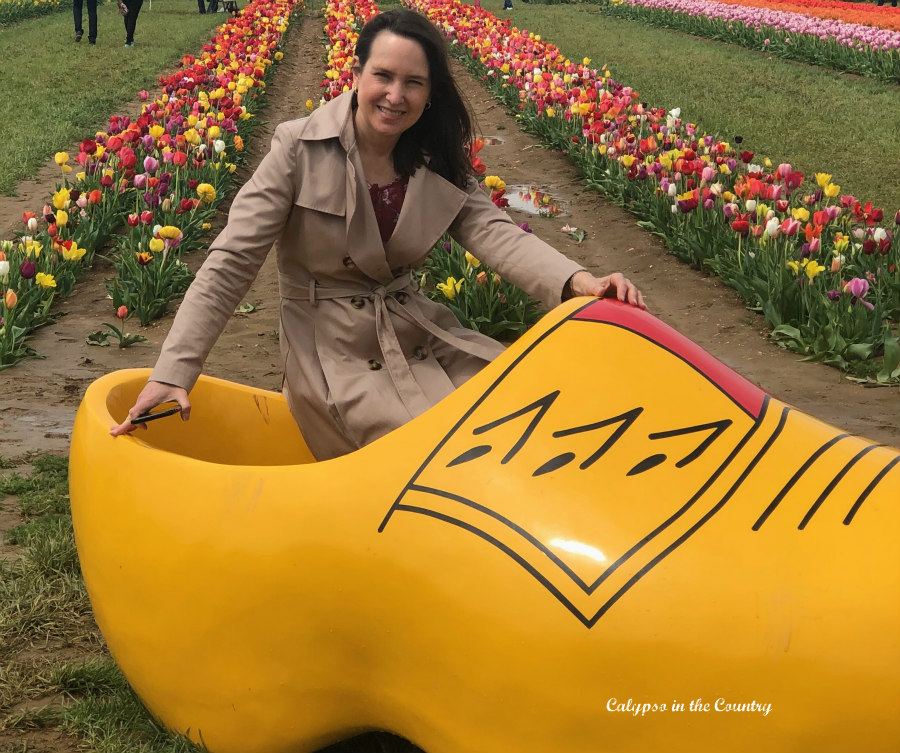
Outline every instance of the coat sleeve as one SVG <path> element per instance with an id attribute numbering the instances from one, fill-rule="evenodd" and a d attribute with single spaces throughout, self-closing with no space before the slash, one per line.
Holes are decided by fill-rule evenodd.
<path id="1" fill-rule="evenodd" d="M 299 187 L 296 172 L 298 143 L 296 129 L 298 121 L 281 124 L 276 128 L 270 151 L 234 199 L 225 228 L 211 244 L 209 254 L 184 297 L 150 378 L 190 390 L 199 376 L 206 357 L 227 324 L 237 305 L 250 287 L 273 244 L 284 228 Z"/>
<path id="2" fill-rule="evenodd" d="M 532 234 L 524 231 L 504 212 L 494 205 L 488 196 L 474 182 L 468 188 L 469 198 L 449 229 L 451 236 L 475 257 L 487 264 L 502 276 L 550 309 L 561 303 L 564 285 L 572 275 L 584 268 Z"/>

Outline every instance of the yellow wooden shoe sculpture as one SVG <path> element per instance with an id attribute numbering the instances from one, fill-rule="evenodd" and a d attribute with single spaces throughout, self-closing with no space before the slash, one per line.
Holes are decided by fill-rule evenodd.
<path id="1" fill-rule="evenodd" d="M 900 473 L 898 451 L 843 433 L 769 397 L 648 314 L 613 302 L 578 299 L 558 308 L 477 377 L 418 419 L 355 454 L 314 463 L 280 395 L 203 377 L 192 393 L 192 421 L 160 420 L 132 437 L 112 439 L 107 428 L 122 419 L 148 375 L 145 369 L 112 373 L 91 385 L 76 418 L 71 455 L 71 497 L 79 555 L 98 624 L 128 680 L 158 720 L 218 753 L 303 753 L 368 729 L 391 730 L 432 753 L 896 753 L 900 748 Z"/>

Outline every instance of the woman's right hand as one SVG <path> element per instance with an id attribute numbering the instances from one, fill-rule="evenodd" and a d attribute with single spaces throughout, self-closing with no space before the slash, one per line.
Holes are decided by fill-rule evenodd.
<path id="1" fill-rule="evenodd" d="M 168 384 L 149 380 L 138 397 L 134 405 L 129 411 L 126 420 L 122 423 L 111 427 L 110 432 L 113 437 L 129 433 L 136 429 L 138 425 L 131 424 L 131 420 L 146 413 L 155 406 L 165 402 L 176 402 L 181 408 L 181 417 L 185 422 L 189 419 L 191 407 L 187 391 L 183 388 Z M 146 429 L 146 424 L 139 424 Z"/>

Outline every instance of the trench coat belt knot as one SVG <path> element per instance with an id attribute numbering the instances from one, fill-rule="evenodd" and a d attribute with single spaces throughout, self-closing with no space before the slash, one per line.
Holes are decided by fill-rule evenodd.
<path id="1" fill-rule="evenodd" d="M 385 364 L 398 393 L 413 417 L 421 414 L 432 405 L 414 377 L 399 342 L 391 318 L 391 313 L 414 323 L 434 337 L 464 352 L 489 362 L 496 356 L 496 349 L 480 342 L 467 340 L 456 336 L 423 317 L 411 307 L 403 306 L 397 299 L 397 293 L 416 294 L 420 287 L 413 272 L 393 279 L 390 283 L 372 288 L 343 288 L 322 286 L 312 279 L 306 285 L 282 275 L 278 276 L 282 299 L 308 301 L 314 306 L 321 300 L 364 298 L 374 303 L 376 333 Z"/>

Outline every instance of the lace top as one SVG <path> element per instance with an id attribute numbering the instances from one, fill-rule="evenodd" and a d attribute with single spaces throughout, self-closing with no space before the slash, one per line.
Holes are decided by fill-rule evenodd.
<path id="1" fill-rule="evenodd" d="M 403 176 L 384 186 L 380 186 L 376 184 L 368 184 L 369 190 L 382 242 L 387 243 L 393 232 L 401 211 L 408 183 L 408 177 Z"/>

